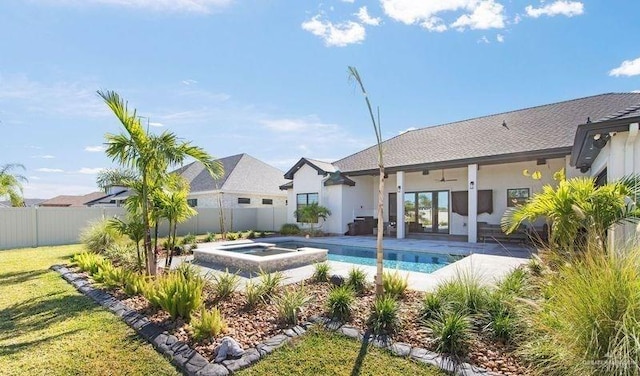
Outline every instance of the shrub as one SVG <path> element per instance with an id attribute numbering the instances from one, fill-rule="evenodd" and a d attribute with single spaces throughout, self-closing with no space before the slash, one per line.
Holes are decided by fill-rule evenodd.
<path id="1" fill-rule="evenodd" d="M 212 282 L 212 286 L 216 296 L 216 299 L 221 300 L 228 298 L 235 290 L 238 286 L 240 277 L 236 274 L 230 274 L 227 268 L 224 273 L 217 274 L 211 275 Z"/>
<path id="2" fill-rule="evenodd" d="M 300 229 L 297 224 L 288 223 L 281 225 L 280 234 L 283 235 L 297 235 L 300 233 Z"/>
<path id="3" fill-rule="evenodd" d="M 529 318 L 534 330 L 522 352 L 541 374 L 550 375 L 628 375 L 637 374 L 637 366 L 640 362 L 640 353 L 638 345 L 640 341 L 640 270 L 640 249 L 626 252 L 613 249 L 608 253 L 589 251 L 578 260 L 560 267 L 556 273 L 547 277 L 549 286 L 546 290 L 549 295 L 539 303 L 539 309 L 534 311 Z"/>
<path id="4" fill-rule="evenodd" d="M 443 302 L 447 306 L 456 311 L 465 311 L 470 314 L 474 314 L 481 313 L 486 307 L 488 299 L 489 291 L 482 283 L 480 277 L 475 273 L 471 271 L 458 271 L 454 278 L 445 282 L 438 286 L 435 293 Z"/>
<path id="5" fill-rule="evenodd" d="M 408 286 L 408 274 L 403 277 L 400 274 L 398 270 L 397 270 L 392 273 L 390 272 L 383 272 L 383 282 L 384 292 L 392 297 L 396 299 L 400 298 L 404 293 Z"/>
<path id="6" fill-rule="evenodd" d="M 181 244 L 184 245 L 190 245 L 195 248 L 197 241 L 196 235 L 189 233 L 181 239 Z"/>
<path id="7" fill-rule="evenodd" d="M 204 240 L 206 242 L 212 242 L 216 241 L 216 234 L 211 232 L 207 232 L 205 237 Z"/>
<path id="8" fill-rule="evenodd" d="M 385 295 L 375 299 L 369 319 L 369 324 L 375 334 L 390 334 L 396 331 L 400 327 L 399 307 L 397 301 L 389 296 Z"/>
<path id="9" fill-rule="evenodd" d="M 74 255 L 72 260 L 81 270 L 86 272 L 91 275 L 97 273 L 99 268 L 102 264 L 106 262 L 105 258 L 103 256 L 93 253 L 84 252 L 79 254 Z"/>
<path id="10" fill-rule="evenodd" d="M 141 270 L 142 265 L 138 265 L 137 253 L 136 249 L 134 245 L 130 243 L 125 244 L 123 243 L 117 243 L 113 244 L 106 249 L 103 254 L 107 259 L 111 260 L 114 265 L 122 267 L 128 270 Z"/>
<path id="11" fill-rule="evenodd" d="M 367 281 L 367 276 L 366 272 L 362 269 L 353 267 L 349 272 L 348 279 L 347 277 L 346 285 L 350 286 L 356 293 L 361 293 L 367 290 L 368 286 Z"/>
<path id="12" fill-rule="evenodd" d="M 97 273 L 93 274 L 93 279 L 97 282 L 102 284 L 108 289 L 114 289 L 123 285 L 124 281 L 123 273 L 123 269 L 116 267 L 114 267 L 110 261 L 107 260 L 98 267 Z"/>
<path id="13" fill-rule="evenodd" d="M 262 238 L 266 236 L 267 235 L 263 232 L 258 232 L 257 235 L 258 238 Z"/>
<path id="14" fill-rule="evenodd" d="M 428 320 L 442 314 L 446 308 L 440 296 L 432 293 L 427 293 L 424 297 L 422 302 L 421 313 L 421 317 L 426 320 Z"/>
<path id="15" fill-rule="evenodd" d="M 220 311 L 215 307 L 210 310 L 206 310 L 203 306 L 200 312 L 200 316 L 193 321 L 192 325 L 194 332 L 194 337 L 198 340 L 204 339 L 217 336 L 225 330 L 227 326 L 225 321 Z"/>
<path id="16" fill-rule="evenodd" d="M 350 317 L 353 304 L 355 300 L 355 294 L 351 287 L 345 285 L 332 288 L 327 299 L 327 306 L 331 317 L 339 320 L 346 321 Z"/>
<path id="17" fill-rule="evenodd" d="M 256 238 L 256 232 L 255 234 L 254 230 L 251 230 L 247 233 L 246 238 L 248 239 L 252 239 Z"/>
<path id="18" fill-rule="evenodd" d="M 314 272 L 312 278 L 314 281 L 319 282 L 327 282 L 329 279 L 330 265 L 326 262 L 321 262 L 323 263 L 318 263 L 314 264 Z"/>
<path id="19" fill-rule="evenodd" d="M 527 264 L 527 268 L 533 277 L 541 277 L 545 271 L 545 267 L 541 259 L 536 255 L 532 255 L 532 257 Z"/>
<path id="20" fill-rule="evenodd" d="M 255 284 L 253 281 L 248 281 L 245 286 L 245 291 L 246 307 L 251 308 L 255 307 L 263 298 L 265 294 L 263 286 L 259 284 Z"/>
<path id="21" fill-rule="evenodd" d="M 527 278 L 527 273 L 524 269 L 520 268 L 516 268 L 506 275 L 502 280 L 498 282 L 497 287 L 498 292 L 506 295 L 510 295 L 522 297 L 526 295 L 529 284 Z"/>
<path id="22" fill-rule="evenodd" d="M 144 293 L 146 298 L 150 301 L 152 305 L 157 306 L 168 312 L 173 319 L 181 317 L 189 321 L 193 312 L 203 304 L 203 280 L 199 278 L 189 279 L 185 278 L 183 274 L 178 272 L 173 272 L 159 277 L 145 289 Z"/>
<path id="23" fill-rule="evenodd" d="M 286 277 L 285 277 L 283 273 L 279 271 L 271 273 L 266 273 L 261 271 L 259 275 L 260 281 L 263 291 L 265 298 L 270 299 L 274 295 L 277 290 L 282 284 Z"/>
<path id="24" fill-rule="evenodd" d="M 226 240 L 231 241 L 237 240 L 238 238 L 238 234 L 233 232 L 228 232 L 226 235 Z"/>
<path id="25" fill-rule="evenodd" d="M 279 295 L 273 296 L 272 300 L 276 307 L 277 308 L 280 319 L 289 324 L 296 325 L 298 322 L 298 315 L 306 304 L 312 299 L 307 293 L 306 289 L 303 286 L 295 289 L 288 289 L 284 291 Z"/>
<path id="26" fill-rule="evenodd" d="M 91 222 L 88 226 L 83 229 L 80 235 L 80 241 L 92 252 L 101 253 L 110 247 L 123 239 L 123 235 L 109 225 L 109 220 L 105 219 Z"/>
<path id="27" fill-rule="evenodd" d="M 147 282 L 144 276 L 128 270 L 124 271 L 123 285 L 123 289 L 125 293 L 129 296 L 133 296 L 138 295 L 143 293 L 146 286 Z"/>
<path id="28" fill-rule="evenodd" d="M 454 356 L 458 356 L 466 354 L 471 340 L 473 331 L 470 320 L 466 313 L 458 311 L 448 311 L 437 315 L 432 319 L 427 322 L 427 326 L 431 331 L 436 343 L 436 351 L 449 354 Z"/>
<path id="29" fill-rule="evenodd" d="M 192 264 L 188 263 L 182 263 L 173 271 L 183 275 L 185 279 L 190 280 L 203 280 L 203 277 L 200 273 L 200 269 L 196 266 Z"/>

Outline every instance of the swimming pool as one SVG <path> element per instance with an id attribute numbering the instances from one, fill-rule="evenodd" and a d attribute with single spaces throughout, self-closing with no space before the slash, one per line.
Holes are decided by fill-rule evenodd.
<path id="1" fill-rule="evenodd" d="M 429 253 L 418 251 L 401 251 L 388 249 L 384 249 L 383 264 L 385 268 L 427 273 L 431 273 L 441 268 L 462 258 L 462 256 L 446 255 Z M 311 242 L 290 241 L 276 242 L 276 247 L 295 249 L 306 247 L 322 248 L 328 250 L 328 260 L 371 266 L 376 266 L 376 249 L 343 245 L 328 244 Z"/>

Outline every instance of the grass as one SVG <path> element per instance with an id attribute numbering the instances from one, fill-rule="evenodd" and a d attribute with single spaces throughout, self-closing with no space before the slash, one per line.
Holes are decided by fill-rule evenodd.
<path id="1" fill-rule="evenodd" d="M 88 298 L 80 294 L 57 273 L 49 270 L 50 265 L 70 262 L 68 258 L 82 250 L 82 246 L 60 246 L 0 251 L 0 346 L 0 375 L 51 374 L 56 375 L 180 375 L 174 367 L 113 314 L 99 307 Z"/>
<path id="2" fill-rule="evenodd" d="M 252 367 L 236 373 L 240 376 L 263 375 L 278 375 L 282 376 L 299 375 L 380 375 L 391 376 L 422 375 L 427 376 L 446 375 L 446 373 L 429 366 L 391 355 L 388 351 L 365 345 L 355 340 L 323 330 L 313 329 L 265 358 Z"/>

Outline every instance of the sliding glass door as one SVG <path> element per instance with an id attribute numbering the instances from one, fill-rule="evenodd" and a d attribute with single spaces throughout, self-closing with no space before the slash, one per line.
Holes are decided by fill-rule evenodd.
<path id="1" fill-rule="evenodd" d="M 412 192 L 404 194 L 405 223 L 407 224 L 409 232 L 428 233 L 449 233 L 449 191 L 424 191 L 422 192 Z"/>

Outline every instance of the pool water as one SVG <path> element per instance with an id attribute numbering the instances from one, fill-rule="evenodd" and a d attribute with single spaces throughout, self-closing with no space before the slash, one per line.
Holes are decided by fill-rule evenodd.
<path id="1" fill-rule="evenodd" d="M 449 264 L 458 260 L 463 257 L 459 256 L 427 253 L 419 251 L 403 251 L 384 249 L 383 256 L 383 266 L 387 268 L 426 273 L 431 273 Z M 283 242 L 277 243 L 277 247 L 293 249 L 305 247 L 310 247 L 328 249 L 328 259 L 332 261 L 336 261 L 371 266 L 376 266 L 376 248 L 357 247 L 342 245 L 311 243 L 292 241 Z"/>

